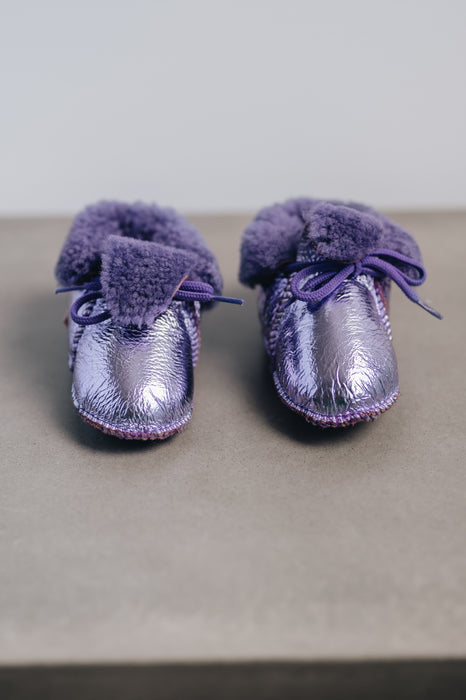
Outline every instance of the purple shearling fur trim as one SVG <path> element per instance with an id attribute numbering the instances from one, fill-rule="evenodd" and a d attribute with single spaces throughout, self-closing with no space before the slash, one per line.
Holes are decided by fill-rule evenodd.
<path id="1" fill-rule="evenodd" d="M 167 308 L 182 280 L 188 276 L 194 265 L 192 256 L 182 251 L 156 243 L 111 235 L 105 242 L 103 247 L 101 280 L 103 296 L 112 317 L 124 325 L 134 324 L 139 327 L 151 324 L 155 318 Z"/>
<path id="2" fill-rule="evenodd" d="M 137 203 L 131 205 L 109 201 L 104 201 L 88 207 L 76 216 L 62 250 L 56 268 L 56 276 L 60 283 L 66 286 L 82 284 L 96 276 L 101 276 L 103 294 L 107 307 L 115 321 L 124 325 L 144 326 L 152 323 L 156 316 L 166 310 L 175 292 L 185 278 L 209 283 L 214 289 L 215 294 L 221 294 L 222 280 L 216 259 L 195 227 L 173 209 Z"/>
<path id="3" fill-rule="evenodd" d="M 262 209 L 244 232 L 241 249 L 240 281 L 252 287 L 259 283 L 266 284 L 275 274 L 278 267 L 287 262 L 295 262 L 299 243 L 305 234 L 310 244 L 321 257 L 342 262 L 351 262 L 359 259 L 378 248 L 390 249 L 421 262 L 421 254 L 413 237 L 401 227 L 373 209 L 357 203 L 300 198 L 291 200 Z"/>

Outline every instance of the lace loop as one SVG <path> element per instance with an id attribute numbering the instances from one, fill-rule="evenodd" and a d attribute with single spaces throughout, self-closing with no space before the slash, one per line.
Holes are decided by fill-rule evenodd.
<path id="1" fill-rule="evenodd" d="M 94 279 L 81 285 L 76 285 L 55 290 L 55 294 L 73 291 L 82 291 L 85 293 L 77 299 L 72 305 L 70 309 L 70 315 L 72 320 L 77 324 L 83 326 L 97 324 L 108 319 L 112 316 L 109 311 L 105 310 L 99 314 L 87 316 L 82 316 L 79 312 L 82 306 L 90 302 L 103 298 L 102 287 L 99 277 Z M 206 303 L 216 301 L 240 305 L 244 305 L 244 300 L 237 298 L 215 295 L 213 287 L 209 283 L 198 281 L 187 280 L 182 283 L 173 297 L 174 300 L 181 301 L 198 301 L 202 303 Z"/>
<path id="2" fill-rule="evenodd" d="M 396 283 L 408 298 L 439 319 L 443 318 L 441 314 L 424 302 L 412 288 L 423 283 L 426 277 L 426 271 L 422 264 L 412 258 L 388 249 L 378 249 L 355 262 L 347 264 L 336 261 L 326 261 L 310 262 L 306 261 L 291 263 L 283 266 L 282 270 L 286 273 L 296 272 L 290 283 L 290 289 L 294 298 L 309 303 L 314 310 L 330 298 L 346 280 L 365 274 L 377 278 L 388 276 Z M 406 266 L 415 273 L 415 277 L 406 274 L 402 268 Z"/>

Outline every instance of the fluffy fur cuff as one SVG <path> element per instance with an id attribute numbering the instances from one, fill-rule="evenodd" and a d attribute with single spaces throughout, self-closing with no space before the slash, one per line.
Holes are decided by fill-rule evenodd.
<path id="1" fill-rule="evenodd" d="M 216 259 L 194 226 L 172 209 L 137 203 L 133 205 L 104 201 L 83 210 L 75 219 L 60 255 L 56 268 L 56 275 L 60 283 L 67 286 L 81 284 L 100 274 L 105 302 L 115 321 L 124 325 L 148 325 L 161 313 L 166 310 L 179 286 L 187 278 L 212 284 L 216 294 L 221 294 L 222 280 Z"/>
<path id="2" fill-rule="evenodd" d="M 263 209 L 244 232 L 241 249 L 240 281 L 252 287 L 259 283 L 266 284 L 281 264 L 296 260 L 297 249 L 303 235 L 307 236 L 312 247 L 323 258 L 345 262 L 352 262 L 379 248 L 387 248 L 421 261 L 420 251 L 414 239 L 408 232 L 375 210 L 359 204 L 301 198 L 292 200 Z"/>

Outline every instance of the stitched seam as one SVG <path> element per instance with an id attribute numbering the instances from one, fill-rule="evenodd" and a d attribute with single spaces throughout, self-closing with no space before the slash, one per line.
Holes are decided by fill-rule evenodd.
<path id="1" fill-rule="evenodd" d="M 374 410 L 359 410 L 353 411 L 349 410 L 344 413 L 331 416 L 314 411 L 305 409 L 297 404 L 290 398 L 281 385 L 276 372 L 273 373 L 274 384 L 281 399 L 289 408 L 303 416 L 311 423 L 325 427 L 344 427 L 363 420 L 369 421 L 374 419 L 379 415 L 389 409 L 395 402 L 400 394 L 398 389 L 389 396 L 385 401 L 377 402 L 374 406 Z"/>
<path id="2" fill-rule="evenodd" d="M 90 424 L 112 435 L 127 438 L 143 439 L 145 435 L 149 439 L 154 439 L 168 437 L 176 432 L 180 432 L 190 422 L 192 415 L 192 409 L 189 413 L 187 419 L 176 421 L 162 430 L 158 429 L 156 431 L 155 427 L 141 426 L 136 425 L 133 430 L 125 430 L 114 425 L 106 421 L 100 420 L 84 409 L 80 408 L 76 403 L 74 393 L 72 393 L 73 402 L 79 414 Z"/>

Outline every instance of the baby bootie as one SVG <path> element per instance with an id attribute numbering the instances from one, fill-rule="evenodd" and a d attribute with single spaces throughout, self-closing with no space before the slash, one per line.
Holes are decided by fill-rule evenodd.
<path id="1" fill-rule="evenodd" d="M 172 209 L 138 203 L 133 205 L 107 201 L 85 208 L 75 219 L 56 265 L 56 276 L 64 288 L 56 291 L 73 292 L 68 318 L 69 336 L 69 364 L 73 372 L 72 395 L 74 404 L 83 419 L 104 432 L 125 439 L 162 439 L 183 430 L 192 417 L 193 373 L 200 347 L 200 312 L 217 300 L 240 302 L 219 296 L 222 280 L 216 260 L 196 229 Z"/>
<path id="2" fill-rule="evenodd" d="M 359 204 L 301 198 L 263 209 L 245 231 L 242 242 L 240 280 L 251 287 L 259 284 L 259 310 L 265 343 L 276 388 L 283 402 L 310 422 L 323 427 L 339 427 L 372 420 L 395 403 L 399 393 L 397 365 L 393 348 L 388 309 L 390 282 L 394 281 L 409 298 L 437 317 L 442 317 L 418 297 L 413 288 L 424 281 L 425 274 L 418 245 L 409 233 L 376 211 Z"/>

